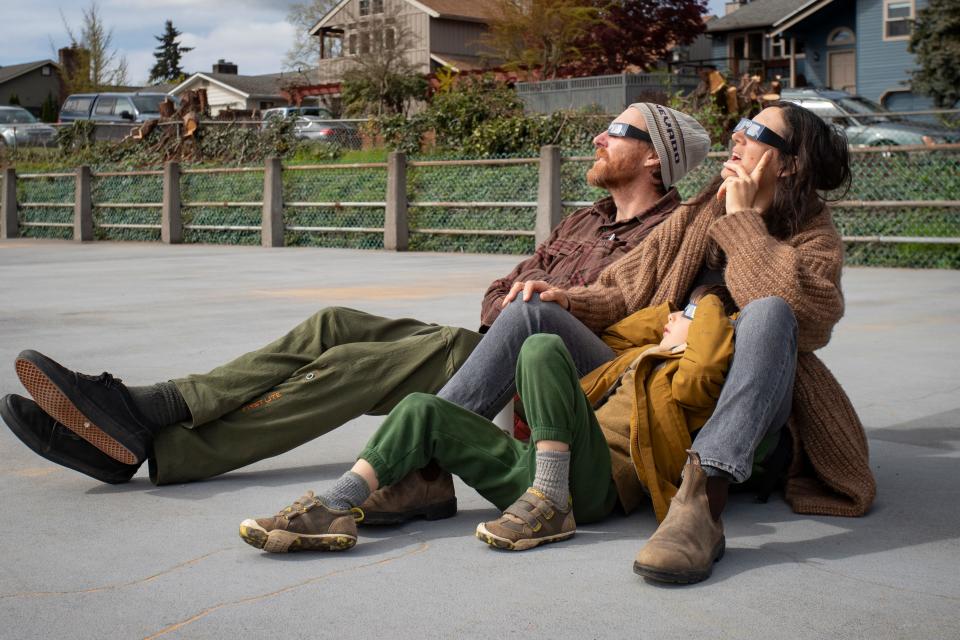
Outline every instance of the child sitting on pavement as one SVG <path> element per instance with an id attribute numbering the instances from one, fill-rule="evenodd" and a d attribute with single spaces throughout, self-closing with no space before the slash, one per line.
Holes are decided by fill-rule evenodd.
<path id="1" fill-rule="evenodd" d="M 610 514 L 619 501 L 628 512 L 649 492 L 659 520 L 679 478 L 684 451 L 690 446 L 690 432 L 703 425 L 716 403 L 733 350 L 733 330 L 722 300 L 701 286 L 681 313 L 667 304 L 643 309 L 609 328 L 602 337 L 620 356 L 584 377 L 582 389 L 576 368 L 560 337 L 540 333 L 525 340 L 517 366 L 517 387 L 532 433 L 530 444 L 514 439 L 486 419 L 433 395 L 411 393 L 393 410 L 362 451 L 352 469 L 319 497 L 310 491 L 273 517 L 243 520 L 239 536 L 251 546 L 278 553 L 301 550 L 346 550 L 355 545 L 363 512 L 359 507 L 371 493 L 434 461 L 504 511 L 499 519 L 477 525 L 476 536 L 493 547 L 520 550 L 573 537 L 577 523 L 596 521 Z M 637 419 L 639 405 L 644 407 L 644 420 Z"/>

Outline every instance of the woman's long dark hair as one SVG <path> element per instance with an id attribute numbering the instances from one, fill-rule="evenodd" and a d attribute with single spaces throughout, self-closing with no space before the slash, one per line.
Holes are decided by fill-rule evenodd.
<path id="1" fill-rule="evenodd" d="M 784 240 L 796 234 L 812 219 L 821 212 L 827 199 L 822 193 L 844 189 L 835 199 L 843 198 L 850 185 L 851 173 L 847 139 L 840 129 L 828 125 L 809 110 L 789 102 L 777 101 L 767 105 L 781 110 L 788 129 L 783 135 L 794 155 L 780 153 L 784 173 L 779 176 L 775 189 L 773 201 L 764 219 L 771 236 Z M 701 207 L 715 201 L 715 196 L 724 179 L 718 176 L 690 202 Z M 722 207 L 723 203 L 713 205 Z"/>

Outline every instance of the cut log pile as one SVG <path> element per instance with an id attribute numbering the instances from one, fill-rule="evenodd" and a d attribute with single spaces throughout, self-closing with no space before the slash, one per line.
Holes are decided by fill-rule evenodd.
<path id="1" fill-rule="evenodd" d="M 201 88 L 182 94 L 179 108 L 170 98 L 160 103 L 160 119 L 147 121 L 128 136 L 128 140 L 148 141 L 150 150 L 156 153 L 157 159 L 189 161 L 200 160 L 197 139 L 202 121 L 210 119 L 209 107 L 206 90 Z M 150 136 L 151 132 L 159 127 L 159 136 Z"/>
<path id="2" fill-rule="evenodd" d="M 763 83 L 761 77 L 756 75 L 743 74 L 737 84 L 731 84 L 717 69 L 702 73 L 700 83 L 691 96 L 694 104 L 704 104 L 713 102 L 730 123 L 735 124 L 740 117 L 751 117 L 763 109 L 765 104 L 779 99 L 782 86 L 779 76 L 768 83 Z"/>

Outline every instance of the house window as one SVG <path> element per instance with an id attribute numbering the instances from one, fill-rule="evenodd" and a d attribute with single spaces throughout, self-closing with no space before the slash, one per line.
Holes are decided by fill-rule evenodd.
<path id="1" fill-rule="evenodd" d="M 357 36 L 356 32 L 349 35 L 348 43 L 349 41 L 348 50 L 350 55 L 355 55 L 357 52 Z"/>
<path id="2" fill-rule="evenodd" d="M 827 42 L 827 46 L 840 46 L 851 45 L 855 43 L 856 39 L 854 32 L 850 29 L 846 27 L 842 27 L 835 29 L 828 35 Z"/>
<path id="3" fill-rule="evenodd" d="M 884 40 L 903 39 L 908 39 L 910 35 L 912 23 L 914 16 L 914 0 L 885 0 L 884 5 Z"/>
<path id="4" fill-rule="evenodd" d="M 370 7 L 371 0 L 359 0 L 359 14 L 361 17 L 370 15 L 371 5 Z"/>
<path id="5" fill-rule="evenodd" d="M 384 45 L 387 50 L 391 50 L 394 49 L 395 43 L 395 32 L 393 28 L 387 28 L 384 32 Z"/>
<path id="6" fill-rule="evenodd" d="M 789 43 L 783 38 L 777 38 L 772 40 L 771 41 L 770 50 L 771 52 L 770 57 L 774 59 L 789 57 Z"/>
<path id="7" fill-rule="evenodd" d="M 51 74 L 51 67 L 49 66 L 45 66 L 41 68 L 41 75 L 44 76 L 50 76 Z"/>
<path id="8" fill-rule="evenodd" d="M 360 35 L 360 54 L 369 54 L 371 41 L 370 40 L 370 32 L 362 32 Z"/>
<path id="9" fill-rule="evenodd" d="M 384 13 L 384 0 L 372 0 L 372 14 L 380 14 Z"/>
<path id="10" fill-rule="evenodd" d="M 321 39 L 321 59 L 329 59 L 341 57 L 346 54 L 345 41 L 345 37 L 342 30 L 335 31 L 331 30 L 322 32 Z"/>

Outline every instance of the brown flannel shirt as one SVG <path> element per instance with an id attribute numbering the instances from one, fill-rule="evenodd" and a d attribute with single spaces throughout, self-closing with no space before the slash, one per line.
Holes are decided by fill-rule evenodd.
<path id="1" fill-rule="evenodd" d="M 563 289 L 592 283 L 604 268 L 622 257 L 636 246 L 681 203 L 677 189 L 671 189 L 650 208 L 625 221 L 616 222 L 616 208 L 612 197 L 603 198 L 591 206 L 578 210 L 564 219 L 553 231 L 548 239 L 540 245 L 532 256 L 520 263 L 505 277 L 494 281 L 485 294 L 482 305 L 480 331 L 484 333 L 500 313 L 502 300 L 516 281 L 542 280 Z"/>

